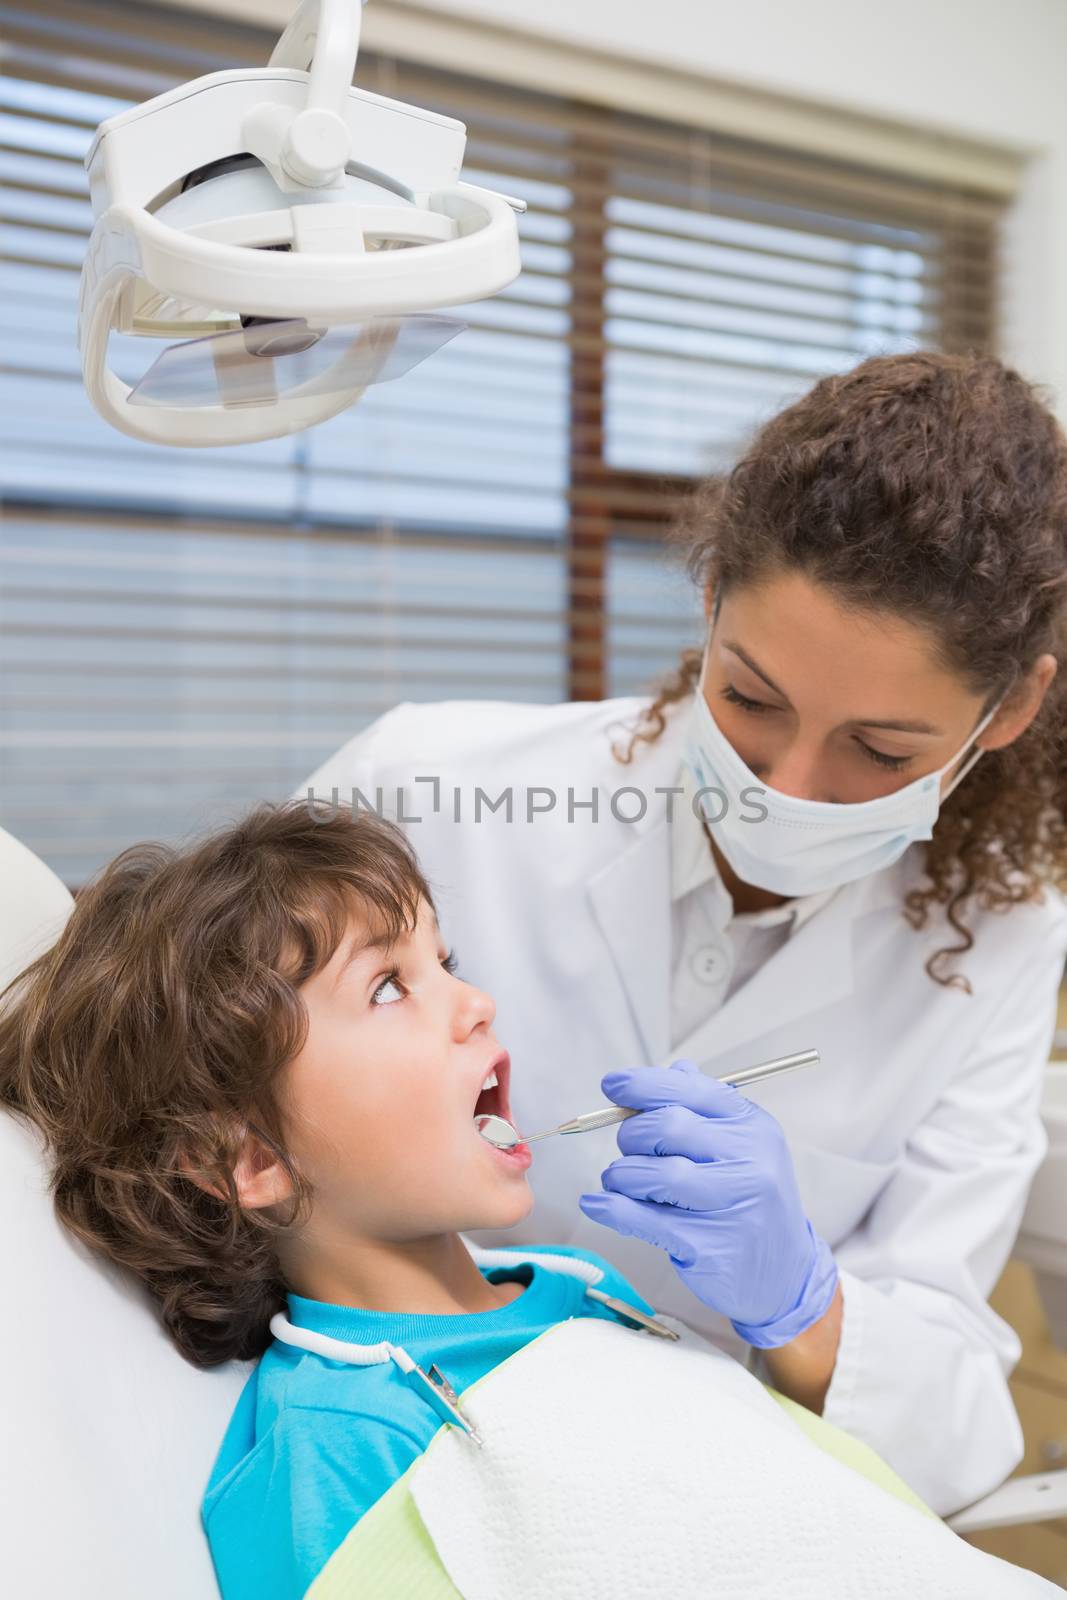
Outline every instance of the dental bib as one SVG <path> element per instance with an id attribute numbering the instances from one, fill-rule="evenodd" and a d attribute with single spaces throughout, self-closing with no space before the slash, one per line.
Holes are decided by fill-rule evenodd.
<path id="1" fill-rule="evenodd" d="M 362 1518 L 308 1590 L 307 1600 L 457 1600 L 647 1600 L 651 1594 L 678 1600 L 911 1600 L 1012 1600 L 1060 1593 L 1044 1580 L 967 1545 L 922 1505 L 862 1443 L 849 1441 L 856 1468 L 818 1446 L 792 1414 L 802 1409 L 777 1398 L 737 1363 L 675 1319 L 659 1317 L 680 1335 L 674 1343 L 605 1319 L 570 1318 L 543 1333 L 464 1391 L 460 1402 L 483 1442 L 480 1449 L 458 1427 L 442 1426 L 419 1459 Z M 813 1418 L 830 1436 L 848 1437 Z"/>

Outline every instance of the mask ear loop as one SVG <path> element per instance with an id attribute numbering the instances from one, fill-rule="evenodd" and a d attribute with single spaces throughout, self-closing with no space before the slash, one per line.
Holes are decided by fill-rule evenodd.
<path id="1" fill-rule="evenodd" d="M 943 805 L 953 791 L 977 763 L 986 752 L 982 747 L 978 747 L 940 797 L 939 805 Z M 972 734 L 968 744 L 972 743 L 990 723 L 1006 697 L 1005 691 L 984 718 L 982 718 Z"/>
<path id="2" fill-rule="evenodd" d="M 697 685 L 697 693 L 702 692 L 700 687 L 706 674 L 710 651 L 711 640 L 718 617 L 722 595 L 721 588 L 716 587 L 710 620 L 708 623 L 703 644 L 702 658 Z"/>

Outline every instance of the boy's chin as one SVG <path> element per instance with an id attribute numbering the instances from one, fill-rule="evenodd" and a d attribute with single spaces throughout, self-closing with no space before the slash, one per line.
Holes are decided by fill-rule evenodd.
<path id="1" fill-rule="evenodd" d="M 457 1227 L 456 1231 L 463 1232 L 469 1229 L 505 1229 L 515 1226 L 529 1215 L 534 1205 L 534 1195 L 526 1184 L 517 1184 L 511 1193 L 502 1194 L 472 1209 L 465 1221 Z"/>

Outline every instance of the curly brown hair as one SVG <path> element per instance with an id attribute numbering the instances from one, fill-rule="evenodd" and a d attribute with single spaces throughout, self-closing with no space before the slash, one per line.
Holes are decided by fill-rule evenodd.
<path id="1" fill-rule="evenodd" d="M 1038 388 L 991 355 L 918 352 L 868 358 L 847 373 L 822 378 L 801 399 L 766 422 L 730 473 L 700 483 L 667 538 L 697 586 L 721 592 L 796 570 L 847 604 L 902 617 L 929 629 L 941 661 L 984 699 L 983 711 L 1013 689 L 1045 651 L 1062 659 L 1067 638 L 1067 438 Z M 902 910 L 913 928 L 924 927 L 932 903 L 942 904 L 960 942 L 938 950 L 925 965 L 934 981 L 970 988 L 964 977 L 934 969 L 975 942 L 961 916 L 972 903 L 989 910 L 1039 896 L 1042 882 L 1067 883 L 1067 673 L 1058 673 L 1033 723 L 1010 745 L 988 753 L 945 802 L 924 855 L 926 885 L 907 894 Z M 630 762 L 637 744 L 656 741 L 666 726 L 665 711 L 695 693 L 703 651 L 689 647 L 672 673 L 659 682 L 620 761 Z"/>
<path id="2" fill-rule="evenodd" d="M 260 1355 L 270 1342 L 269 1317 L 287 1304 L 274 1241 L 309 1210 L 311 1190 L 284 1150 L 285 1135 L 276 1092 L 279 1072 L 303 1048 L 309 1018 L 298 988 L 329 962 L 354 915 L 370 939 L 396 940 L 417 922 L 420 900 L 434 903 L 413 851 L 399 827 L 367 810 L 348 811 L 310 799 L 259 805 L 238 822 L 180 849 L 150 841 L 128 847 L 81 891 L 59 939 L 0 993 L 0 1105 L 27 1119 L 44 1138 L 50 1162 L 50 1186 L 58 1219 L 92 1250 L 134 1273 L 157 1304 L 164 1327 L 183 1356 L 199 1368 Z M 291 1214 L 283 1219 L 240 1207 L 233 1171 L 239 1148 L 249 1129 L 284 1162 L 294 1190 Z M 187 1165 L 217 1191 L 210 1194 L 189 1176 Z"/>

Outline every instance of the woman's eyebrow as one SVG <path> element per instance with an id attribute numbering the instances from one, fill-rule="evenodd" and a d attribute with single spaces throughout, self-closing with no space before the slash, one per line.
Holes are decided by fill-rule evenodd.
<path id="1" fill-rule="evenodd" d="M 928 735 L 942 736 L 942 730 L 922 721 L 901 721 L 866 719 L 853 719 L 859 726 Z"/>
<path id="2" fill-rule="evenodd" d="M 788 703 L 788 698 L 739 644 L 729 641 L 723 641 L 723 648 L 729 650 L 740 658 L 751 671 L 757 676 L 775 693 Z"/>
<path id="3" fill-rule="evenodd" d="M 875 719 L 854 718 L 850 719 L 859 726 L 896 731 L 940 736 L 941 730 L 928 723 L 921 721 L 903 721 Z M 749 669 L 788 704 L 788 698 L 737 642 L 723 641 L 723 647 L 739 657 Z"/>

